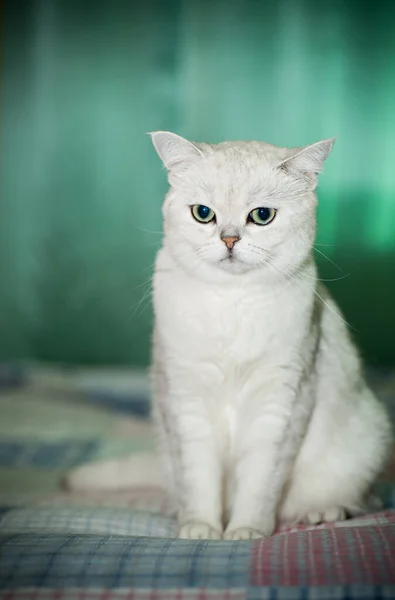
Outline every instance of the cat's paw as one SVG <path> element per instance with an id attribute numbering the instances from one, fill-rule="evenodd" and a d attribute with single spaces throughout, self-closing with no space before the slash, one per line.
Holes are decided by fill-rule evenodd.
<path id="1" fill-rule="evenodd" d="M 249 540 L 264 537 L 264 534 L 254 529 L 247 527 L 240 527 L 232 530 L 228 530 L 224 533 L 223 540 Z"/>
<path id="2" fill-rule="evenodd" d="M 317 525 L 321 523 L 328 522 L 342 521 L 346 519 L 346 512 L 343 508 L 339 507 L 332 507 L 320 512 L 318 511 L 309 511 L 306 515 L 302 520 L 303 523 L 311 525 Z"/>
<path id="3" fill-rule="evenodd" d="M 222 534 L 220 531 L 213 528 L 209 525 L 204 523 L 195 523 L 187 523 L 181 526 L 178 535 L 179 539 L 197 539 L 214 540 L 218 540 L 222 539 Z"/>

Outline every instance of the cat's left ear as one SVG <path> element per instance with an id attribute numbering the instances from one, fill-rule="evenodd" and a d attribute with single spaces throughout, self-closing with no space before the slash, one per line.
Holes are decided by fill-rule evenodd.
<path id="1" fill-rule="evenodd" d="M 181 166 L 185 166 L 194 162 L 198 158 L 202 156 L 202 152 L 195 144 L 176 134 L 165 131 L 157 131 L 149 134 L 150 135 L 154 146 L 158 154 L 167 170 L 173 170 Z"/>
<path id="2" fill-rule="evenodd" d="M 322 171 L 324 162 L 329 155 L 335 142 L 335 138 L 326 139 L 300 149 L 294 149 L 292 154 L 279 164 L 277 168 L 284 170 L 297 177 L 304 177 L 315 189 L 317 182 L 317 175 Z"/>

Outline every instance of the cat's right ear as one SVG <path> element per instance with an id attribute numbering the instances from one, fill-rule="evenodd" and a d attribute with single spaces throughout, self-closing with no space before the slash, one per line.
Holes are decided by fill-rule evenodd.
<path id="1" fill-rule="evenodd" d="M 157 131 L 149 133 L 151 137 L 154 146 L 166 169 L 170 171 L 175 169 L 178 167 L 193 163 L 198 158 L 202 156 L 200 149 L 191 142 L 176 134 L 165 131 Z"/>

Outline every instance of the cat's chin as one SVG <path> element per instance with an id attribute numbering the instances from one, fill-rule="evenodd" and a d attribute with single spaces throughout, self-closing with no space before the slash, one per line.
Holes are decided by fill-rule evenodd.
<path id="1" fill-rule="evenodd" d="M 237 274 L 240 273 L 244 273 L 253 269 L 255 265 L 250 265 L 240 259 L 233 256 L 222 258 L 217 264 L 219 268 L 228 272 L 229 273 L 233 273 Z"/>

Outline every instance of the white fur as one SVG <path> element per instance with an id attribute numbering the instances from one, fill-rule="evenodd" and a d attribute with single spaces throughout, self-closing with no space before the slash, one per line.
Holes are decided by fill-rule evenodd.
<path id="1" fill-rule="evenodd" d="M 369 492 L 385 461 L 392 434 L 387 415 L 363 380 L 359 359 L 338 308 L 318 279 L 311 252 L 315 235 L 316 177 L 334 142 L 330 139 L 302 149 L 285 149 L 258 142 L 223 143 L 218 145 L 194 144 L 166 131 L 152 134 L 153 142 L 169 173 L 170 188 L 163 207 L 165 233 L 162 247 L 157 258 L 154 280 L 155 323 L 152 366 L 154 413 L 166 481 L 177 510 L 181 538 L 245 539 L 272 534 L 276 522 L 315 522 L 335 520 L 364 510 Z M 262 227 L 246 221 L 250 211 L 261 206 L 278 210 L 271 224 Z M 208 205 L 216 214 L 216 223 L 201 224 L 192 217 L 190 207 L 195 204 Z M 226 236 L 239 236 L 231 255 L 220 238 Z"/>

